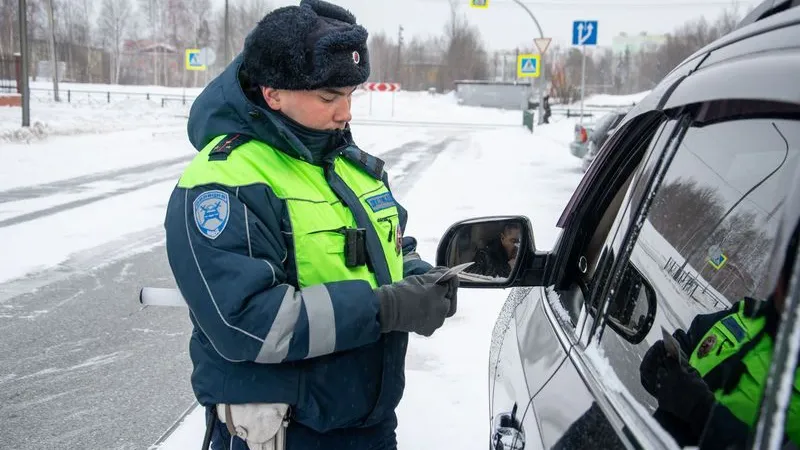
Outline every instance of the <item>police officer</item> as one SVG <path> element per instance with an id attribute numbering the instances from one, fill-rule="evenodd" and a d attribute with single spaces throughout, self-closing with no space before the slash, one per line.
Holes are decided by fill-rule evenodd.
<path id="1" fill-rule="evenodd" d="M 391 194 L 382 160 L 359 150 L 349 130 L 351 95 L 370 76 L 367 33 L 347 10 L 319 0 L 301 0 L 300 5 L 276 9 L 265 16 L 246 39 L 242 53 L 206 87 L 191 108 L 188 126 L 189 139 L 199 153 L 186 169 L 171 196 L 165 220 L 168 258 L 177 285 L 189 305 L 193 331 L 189 349 L 194 368 L 191 380 L 197 400 L 206 407 L 212 449 L 268 445 L 296 449 L 395 449 L 396 408 L 404 391 L 404 363 L 409 331 L 429 337 L 456 309 L 458 277 L 436 284 L 445 268 L 433 268 L 418 257 L 413 238 L 403 236 L 408 214 Z"/>
<path id="2" fill-rule="evenodd" d="M 769 371 L 775 338 L 785 307 L 791 275 L 795 267 L 800 233 L 800 172 L 798 172 L 791 190 L 784 202 L 785 211 L 776 235 L 765 282 L 773 291 L 765 302 L 746 297 L 727 310 L 695 317 L 687 332 L 677 329 L 673 335 L 678 341 L 686 359 L 669 356 L 663 341 L 659 340 L 647 351 L 640 367 L 641 382 L 644 388 L 658 400 L 659 407 L 654 416 L 676 439 L 680 445 L 698 445 L 705 449 L 743 448 L 747 443 L 756 421 Z M 800 446 L 800 368 L 797 367 L 786 418 L 785 440 Z"/>

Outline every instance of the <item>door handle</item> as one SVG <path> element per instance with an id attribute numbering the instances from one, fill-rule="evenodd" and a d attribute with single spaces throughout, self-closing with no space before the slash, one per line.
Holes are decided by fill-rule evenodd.
<path id="1" fill-rule="evenodd" d="M 520 421 L 516 418 L 517 404 L 515 403 L 510 413 L 502 413 L 495 416 L 493 421 L 492 450 L 523 450 L 525 447 L 525 435 Z"/>

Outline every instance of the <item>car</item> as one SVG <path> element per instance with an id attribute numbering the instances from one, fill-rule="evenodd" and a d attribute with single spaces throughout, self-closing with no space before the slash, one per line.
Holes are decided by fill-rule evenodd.
<path id="1" fill-rule="evenodd" d="M 607 113 L 602 115 L 595 120 L 591 120 L 587 122 L 576 123 L 573 128 L 574 134 L 573 140 L 569 145 L 571 154 L 577 158 L 584 159 L 589 153 L 591 143 L 597 139 L 603 140 L 607 137 L 608 127 L 613 122 L 618 123 L 622 117 L 629 108 L 613 108 Z"/>
<path id="2" fill-rule="evenodd" d="M 489 365 L 487 444 L 492 450 L 589 448 L 669 449 L 695 445 L 654 416 L 658 402 L 641 384 L 640 367 L 648 348 L 677 329 L 686 330 L 697 316 L 724 311 L 746 296 L 763 299 L 769 296 L 771 247 L 780 230 L 778 224 L 787 211 L 796 212 L 800 202 L 785 202 L 800 164 L 800 95 L 796 75 L 800 62 L 800 10 L 796 1 L 768 0 L 754 9 L 734 31 L 696 52 L 665 76 L 646 98 L 629 111 L 586 172 L 557 223 L 561 233 L 549 252 L 536 248 L 530 219 L 523 215 L 468 218 L 452 225 L 440 240 L 436 258 L 437 265 L 453 267 L 471 260 L 480 244 L 503 232 L 518 248 L 507 276 L 466 273 L 461 279 L 462 288 L 486 289 L 511 288 L 492 332 Z M 786 389 L 800 390 L 793 370 L 779 370 L 797 351 L 789 339 L 800 334 L 800 321 L 784 321 L 772 360 L 775 377 L 770 379 L 762 401 L 763 414 L 754 409 L 751 430 L 760 429 L 749 448 L 797 448 L 782 441 L 784 423 L 797 424 L 797 410 L 788 418 L 770 411 L 786 411 Z M 796 263 L 793 276 L 800 276 Z"/>
<path id="3" fill-rule="evenodd" d="M 589 137 L 591 134 L 595 125 L 595 122 L 588 122 L 584 123 L 576 123 L 573 128 L 574 134 L 573 142 L 572 140 L 569 145 L 571 154 L 576 157 L 581 159 L 588 153 L 588 147 Z"/>
<path id="4" fill-rule="evenodd" d="M 611 134 L 613 134 L 619 124 L 632 107 L 625 107 L 616 109 L 600 118 L 594 126 L 588 138 L 586 153 L 582 158 L 582 169 L 585 173 L 593 162 L 602 146 Z"/>

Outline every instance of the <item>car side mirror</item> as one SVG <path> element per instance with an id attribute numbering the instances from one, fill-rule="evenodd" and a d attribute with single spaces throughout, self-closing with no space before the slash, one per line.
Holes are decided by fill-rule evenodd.
<path id="1" fill-rule="evenodd" d="M 655 291 L 644 276 L 629 262 L 628 263 L 618 290 L 612 298 L 607 311 L 607 324 L 630 343 L 637 344 L 643 341 L 652 328 L 657 310 L 657 301 Z"/>
<path id="2" fill-rule="evenodd" d="M 459 273 L 460 287 L 486 288 L 502 288 L 506 287 L 543 285 L 544 275 L 549 253 L 536 253 L 531 222 L 526 216 L 495 216 L 469 219 L 455 223 L 447 230 L 439 243 L 436 260 L 437 266 L 455 267 L 464 264 L 473 263 Z"/>

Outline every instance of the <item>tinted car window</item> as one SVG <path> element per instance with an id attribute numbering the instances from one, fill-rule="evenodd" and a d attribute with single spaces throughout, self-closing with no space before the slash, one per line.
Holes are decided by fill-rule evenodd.
<path id="1" fill-rule="evenodd" d="M 625 197 L 631 183 L 643 160 L 662 135 L 665 128 L 662 115 L 658 114 L 638 120 L 627 128 L 627 133 L 619 139 L 610 143 L 610 157 L 599 160 L 582 181 L 560 220 L 560 225 L 565 227 L 565 233 L 561 238 L 564 243 L 558 250 L 563 256 L 568 253 L 564 248 L 568 243 L 576 247 L 570 251 L 575 253 L 575 258 L 583 257 L 586 271 L 578 272 L 579 262 L 570 265 L 573 271 L 564 276 L 566 283 L 556 289 L 562 306 L 569 317 L 572 326 L 577 326 L 590 287 L 603 245 L 610 231 L 614 229 L 614 221 L 625 202 Z M 574 215 L 574 222 L 565 226 L 562 221 L 569 214 Z M 588 230 L 592 232 L 579 238 L 573 237 Z"/>
<path id="2" fill-rule="evenodd" d="M 600 344 L 615 373 L 630 393 L 652 415 L 673 434 L 680 444 L 693 445 L 697 439 L 685 423 L 668 421 L 656 410 L 659 402 L 644 388 L 640 368 L 644 355 L 655 342 L 662 338 L 662 328 L 671 334 L 679 329 L 686 331 L 702 322 L 715 323 L 731 312 L 745 296 L 765 300 L 771 287 L 764 284 L 772 243 L 782 211 L 784 197 L 800 161 L 800 122 L 781 118 L 743 118 L 741 114 L 718 114 L 716 118 L 693 123 L 683 138 L 656 194 L 632 249 L 630 261 L 655 292 L 657 301 L 656 321 L 643 342 L 632 345 L 607 326 Z M 687 357 L 704 351 L 697 341 L 705 332 L 691 338 Z M 614 296 L 608 310 L 639 310 L 636 305 L 614 304 Z M 714 342 L 714 349 L 720 350 L 731 342 Z"/>

